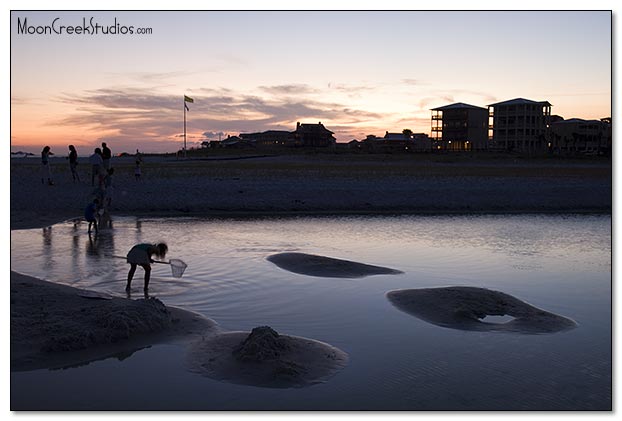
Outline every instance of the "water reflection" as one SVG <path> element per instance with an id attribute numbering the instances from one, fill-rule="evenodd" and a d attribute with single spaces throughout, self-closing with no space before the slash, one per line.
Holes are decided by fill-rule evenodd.
<path id="1" fill-rule="evenodd" d="M 248 219 L 186 218 L 115 218 L 113 230 L 92 244 L 70 224 L 56 224 L 43 242 L 41 230 L 23 230 L 11 232 L 11 269 L 30 275 L 124 297 L 128 267 L 124 260 L 105 258 L 109 255 L 125 255 L 134 244 L 162 239 L 168 242 L 170 256 L 182 258 L 189 266 L 182 279 L 175 279 L 166 265 L 154 267 L 149 292 L 167 304 L 195 311 L 217 321 L 223 329 L 245 331 L 259 325 L 268 325 L 287 334 L 317 339 L 335 345 L 352 356 L 351 364 L 329 383 L 294 394 L 269 395 L 298 409 L 308 402 L 335 402 L 334 409 L 556 409 L 604 409 L 611 404 L 611 216 L 576 216 L 544 215 L 482 216 L 309 217 Z M 505 335 L 441 328 L 396 310 L 385 298 L 387 290 L 437 288 L 451 285 L 488 288 L 510 294 L 536 307 L 577 320 L 581 327 L 553 335 Z M 270 255 L 285 252 L 300 252 L 404 270 L 400 276 L 382 275 L 357 279 L 314 277 L 284 271 L 265 259 Z M 267 401 L 265 391 L 244 389 L 178 373 L 178 366 L 167 373 L 179 392 L 164 399 L 175 409 L 190 401 L 213 409 L 235 393 L 237 409 L 254 408 Z M 146 400 L 162 391 L 144 381 L 145 366 L 169 367 L 177 363 L 174 358 L 147 360 L 140 356 L 109 367 L 84 378 L 104 377 L 112 384 L 118 384 L 121 370 L 134 367 L 135 376 L 122 378 L 125 384 L 141 391 Z M 28 378 L 24 383 L 24 392 L 42 383 Z M 104 388 L 103 395 L 117 397 L 121 392 Z M 58 389 L 58 376 L 48 382 Z M 157 347 L 144 353 L 157 354 Z M 160 379 L 160 372 L 147 374 Z"/>

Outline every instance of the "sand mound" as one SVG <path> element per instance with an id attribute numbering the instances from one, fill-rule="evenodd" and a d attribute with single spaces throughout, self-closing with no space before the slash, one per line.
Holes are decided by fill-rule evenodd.
<path id="1" fill-rule="evenodd" d="M 301 253 L 279 253 L 268 257 L 268 260 L 281 268 L 295 273 L 312 276 L 325 277 L 348 278 L 356 278 L 380 274 L 399 274 L 403 272 L 389 268 L 371 265 L 316 255 Z"/>
<path id="2" fill-rule="evenodd" d="M 325 381 L 346 365 L 348 360 L 347 354 L 340 350 L 325 343 L 300 337 L 281 335 L 269 327 L 264 326 L 253 329 L 251 333 L 245 332 L 229 332 L 203 338 L 192 346 L 187 359 L 189 369 L 204 376 L 231 383 L 277 388 L 304 387 Z"/>
<path id="3" fill-rule="evenodd" d="M 403 311 L 430 323 L 444 327 L 463 330 L 511 332 L 527 334 L 550 333 L 576 328 L 577 324 L 572 320 L 562 316 L 539 309 L 507 294 L 482 288 L 468 287 L 447 287 L 441 288 L 398 290 L 388 292 L 387 297 L 395 307 Z M 488 316 L 503 316 L 508 315 L 515 319 L 502 323 L 491 323 L 480 320 Z"/>
<path id="4" fill-rule="evenodd" d="M 91 361 L 118 354 L 127 357 L 128 353 L 157 342 L 165 337 L 181 336 L 216 329 L 215 323 L 197 314 L 166 306 L 156 298 L 133 300 L 123 298 L 107 297 L 103 299 L 93 299 L 96 293 L 87 294 L 82 290 L 39 280 L 11 272 L 11 370 L 17 371 L 30 369 L 62 367 Z"/>

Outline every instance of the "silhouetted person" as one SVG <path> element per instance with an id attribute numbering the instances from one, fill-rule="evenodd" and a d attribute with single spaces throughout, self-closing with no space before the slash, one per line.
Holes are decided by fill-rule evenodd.
<path id="1" fill-rule="evenodd" d="M 89 161 L 92 167 L 92 186 L 94 186 L 96 177 L 98 181 L 98 185 L 102 184 L 101 183 L 103 178 L 102 173 L 103 161 L 102 156 L 102 152 L 99 148 L 95 148 L 94 153 L 89 157 Z"/>
<path id="2" fill-rule="evenodd" d="M 74 145 L 69 145 L 68 147 L 70 151 L 69 154 L 69 162 L 71 173 L 72 174 L 73 182 L 80 181 L 79 175 L 77 171 L 78 160 L 77 152 Z"/>
<path id="3" fill-rule="evenodd" d="M 97 235 L 98 231 L 98 227 L 97 218 L 99 209 L 100 201 L 96 197 L 85 209 L 85 219 L 88 223 L 88 232 L 90 235 L 92 226 L 94 226 L 95 232 Z"/>
<path id="4" fill-rule="evenodd" d="M 138 181 L 141 179 L 141 174 L 142 156 L 137 148 L 136 152 L 135 161 L 135 167 L 134 172 L 135 176 L 135 180 Z"/>
<path id="5" fill-rule="evenodd" d="M 107 171 L 110 167 L 110 163 L 112 155 L 110 150 L 105 142 L 103 142 L 101 151 L 102 151 L 103 168 Z"/>
<path id="6" fill-rule="evenodd" d="M 147 243 L 142 243 L 134 246 L 128 253 L 126 257 L 128 262 L 131 266 L 128 275 L 126 288 L 126 292 L 130 293 L 131 287 L 131 283 L 138 264 L 145 270 L 144 280 L 144 292 L 147 293 L 150 279 L 151 265 L 154 261 L 151 257 L 155 255 L 159 258 L 164 258 L 168 250 L 166 243 L 151 244 Z"/>
<path id="7" fill-rule="evenodd" d="M 41 170 L 41 178 L 42 184 L 45 184 L 46 177 L 48 185 L 54 185 L 51 174 L 51 170 L 49 160 L 49 155 L 53 155 L 50 150 L 51 149 L 49 146 L 45 146 L 41 153 L 41 161 L 42 165 Z"/>

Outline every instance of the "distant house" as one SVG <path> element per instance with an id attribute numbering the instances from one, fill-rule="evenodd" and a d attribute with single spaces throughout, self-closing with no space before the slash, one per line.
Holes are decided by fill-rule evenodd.
<path id="1" fill-rule="evenodd" d="M 452 150 L 457 151 L 480 150 L 488 148 L 488 109 L 463 103 L 456 103 L 432 109 L 432 125 L 431 129 L 433 136 L 434 148 L 441 150 Z"/>
<path id="2" fill-rule="evenodd" d="M 356 150 L 361 149 L 361 142 L 355 139 L 354 139 L 347 143 L 347 144 L 350 149 L 354 149 Z"/>
<path id="3" fill-rule="evenodd" d="M 529 152 L 545 151 L 548 147 L 547 140 L 551 118 L 551 104 L 547 101 L 535 101 L 522 98 L 517 98 L 510 100 L 488 105 L 489 115 L 492 119 L 492 124 L 489 128 L 492 132 L 492 142 L 498 148 L 512 151 Z"/>
<path id="4" fill-rule="evenodd" d="M 333 132 L 325 128 L 321 122 L 314 124 L 303 123 L 297 122 L 296 130 L 291 133 L 295 142 L 299 142 L 302 146 L 309 147 L 325 147 L 334 146 L 336 142 Z"/>
<path id="5" fill-rule="evenodd" d="M 413 136 L 410 131 L 406 132 L 390 132 L 386 131 L 384 137 L 378 137 L 374 135 L 368 135 L 361 143 L 362 148 L 369 151 L 382 152 L 388 153 L 389 152 L 412 152 L 414 149 L 414 143 Z"/>
<path id="6" fill-rule="evenodd" d="M 413 133 L 412 137 L 413 143 L 413 150 L 417 152 L 428 152 L 432 150 L 432 139 L 425 133 Z"/>
<path id="7" fill-rule="evenodd" d="M 237 136 L 229 136 L 220 142 L 220 146 L 226 148 L 237 148 L 235 149 L 255 147 L 254 143 L 251 141 L 243 139 Z"/>
<path id="8" fill-rule="evenodd" d="M 558 121 L 551 123 L 550 128 L 549 140 L 547 146 L 553 152 L 563 154 L 573 154 L 577 153 L 592 154 L 599 154 L 608 155 L 611 149 L 612 138 L 611 133 L 611 123 L 605 119 L 601 120 L 587 120 L 576 118 Z"/>
<path id="9" fill-rule="evenodd" d="M 294 137 L 291 132 L 287 131 L 275 130 L 268 130 L 268 131 L 252 133 L 242 133 L 238 136 L 242 139 L 247 141 L 254 142 L 258 146 L 277 146 L 292 145 L 294 141 Z"/>

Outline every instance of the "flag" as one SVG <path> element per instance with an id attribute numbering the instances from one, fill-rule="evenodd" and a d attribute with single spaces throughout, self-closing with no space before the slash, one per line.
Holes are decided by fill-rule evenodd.
<path id="1" fill-rule="evenodd" d="M 187 111 L 189 111 L 189 107 L 187 106 L 185 102 L 184 101 L 184 106 Z"/>
<path id="2" fill-rule="evenodd" d="M 194 102 L 193 98 L 189 97 L 185 95 L 184 96 L 184 101 L 187 102 L 193 103 Z"/>

